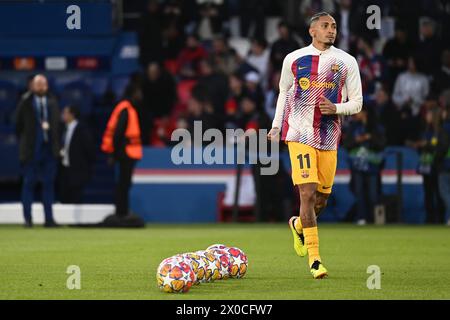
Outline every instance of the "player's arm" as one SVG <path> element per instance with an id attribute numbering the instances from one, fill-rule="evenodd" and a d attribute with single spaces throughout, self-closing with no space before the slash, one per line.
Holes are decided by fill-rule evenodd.
<path id="1" fill-rule="evenodd" d="M 325 115 L 339 114 L 340 115 L 350 115 L 355 114 L 361 111 L 363 101 L 361 80 L 360 76 L 359 69 L 356 59 L 352 58 L 350 65 L 348 67 L 348 71 L 346 79 L 345 84 L 347 91 L 348 101 L 343 103 L 338 103 L 334 104 L 324 97 L 321 97 L 320 106 L 321 113 Z"/>
<path id="2" fill-rule="evenodd" d="M 349 66 L 346 81 L 345 83 L 347 90 L 348 101 L 344 103 L 336 103 L 336 114 L 349 115 L 355 114 L 360 112 L 362 108 L 363 100 L 361 80 L 358 63 L 353 57 Z"/>
<path id="3" fill-rule="evenodd" d="M 282 69 L 279 85 L 279 95 L 277 101 L 276 109 L 274 118 L 272 124 L 272 128 L 269 133 L 268 136 L 269 139 L 278 139 L 282 124 L 284 112 L 287 96 L 289 90 L 293 84 L 294 78 L 291 68 L 291 60 L 289 55 L 284 58 Z"/>

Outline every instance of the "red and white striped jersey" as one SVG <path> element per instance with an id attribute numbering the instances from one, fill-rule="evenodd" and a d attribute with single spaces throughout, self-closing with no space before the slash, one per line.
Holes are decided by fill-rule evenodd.
<path id="1" fill-rule="evenodd" d="M 357 113 L 361 110 L 363 101 L 360 74 L 356 59 L 347 53 L 333 46 L 324 51 L 317 50 L 312 44 L 289 54 L 284 59 L 280 82 L 280 92 L 272 127 L 281 128 L 281 139 L 285 141 L 295 141 L 323 150 L 336 150 L 341 136 L 341 120 L 340 115 L 349 115 Z M 319 106 L 321 96 L 325 97 L 335 104 L 337 109 L 337 115 L 322 115 L 320 111 Z"/>

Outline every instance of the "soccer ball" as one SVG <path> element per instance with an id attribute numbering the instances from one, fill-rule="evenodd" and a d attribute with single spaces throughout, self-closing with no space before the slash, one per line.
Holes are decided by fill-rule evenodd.
<path id="1" fill-rule="evenodd" d="M 231 247 L 226 250 L 229 255 L 231 261 L 230 276 L 234 278 L 242 278 L 246 274 L 248 267 L 248 260 L 246 254 L 240 249 L 236 247 Z"/>
<path id="2" fill-rule="evenodd" d="M 214 249 L 210 250 L 207 250 L 214 255 L 220 266 L 218 271 L 219 275 L 217 276 L 217 280 L 224 280 L 229 278 L 232 265 L 230 258 L 230 257 L 227 251 L 219 249 Z"/>
<path id="3" fill-rule="evenodd" d="M 214 245 L 210 245 L 206 250 L 210 250 L 217 249 L 224 250 L 228 248 L 226 245 L 222 244 L 212 244 Z"/>
<path id="4" fill-rule="evenodd" d="M 201 250 L 194 253 L 201 257 L 201 261 L 204 263 L 205 273 L 203 279 L 200 280 L 200 282 L 211 282 L 220 278 L 220 274 L 219 271 L 220 267 L 220 263 L 219 262 L 211 252 Z"/>
<path id="5" fill-rule="evenodd" d="M 187 263 L 193 270 L 192 265 L 191 257 L 187 256 L 185 255 L 187 254 L 178 254 L 173 256 L 172 256 L 165 259 L 161 262 L 159 267 L 157 268 L 159 269 L 160 266 L 168 261 L 175 259 L 181 262 L 183 262 Z M 195 279 L 194 283 L 196 280 L 196 275 L 194 271 Z"/>
<path id="6" fill-rule="evenodd" d="M 209 250 L 215 250 L 217 249 L 225 251 L 229 256 L 230 261 L 229 276 L 235 278 L 242 278 L 246 274 L 248 266 L 248 260 L 246 254 L 240 249 L 236 247 L 229 247 L 223 244 L 213 244 L 206 249 Z"/>
<path id="7" fill-rule="evenodd" d="M 205 278 L 207 275 L 207 263 L 205 260 L 206 258 L 194 252 L 189 252 L 191 253 L 186 253 L 181 256 L 185 259 L 187 260 L 190 265 L 195 275 L 195 280 L 194 284 L 198 284 L 201 282 L 205 282 Z"/>
<path id="8" fill-rule="evenodd" d="M 171 293 L 183 293 L 188 292 L 191 287 L 195 281 L 195 275 L 190 265 L 180 257 L 172 257 L 164 260 L 158 267 L 156 275 L 157 283 L 158 286 L 161 291 Z"/>

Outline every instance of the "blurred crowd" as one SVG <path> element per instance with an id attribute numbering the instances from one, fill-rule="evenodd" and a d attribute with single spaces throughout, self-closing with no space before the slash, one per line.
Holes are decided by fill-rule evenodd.
<path id="1" fill-rule="evenodd" d="M 414 0 L 410 1 L 292 0 L 281 1 L 269 0 L 149 0 L 146 4 L 137 23 L 132 27 L 137 32 L 140 52 L 141 71 L 131 75 L 129 86 L 139 87 L 141 94 L 133 103 L 139 115 L 142 144 L 160 147 L 171 145 L 171 133 L 178 128 L 193 130 L 194 121 L 202 120 L 202 129 L 270 129 L 279 92 L 278 86 L 283 60 L 288 53 L 311 43 L 308 31 L 309 18 L 317 12 L 326 11 L 334 17 L 338 26 L 338 36 L 335 45 L 355 56 L 359 65 L 363 88 L 364 102 L 362 113 L 344 118 L 341 145 L 348 150 L 351 173 L 351 187 L 357 198 L 355 219 L 363 224 L 373 219 L 372 211 L 381 200 L 381 171 L 384 165 L 384 150 L 389 146 L 406 146 L 416 149 L 421 157 L 417 172 L 423 176 L 427 222 L 432 223 L 450 221 L 450 8 L 446 1 Z M 273 177 L 261 184 L 260 199 L 277 198 L 278 203 L 265 203 L 260 206 L 276 212 L 283 195 L 273 195 L 273 186 L 278 177 Z M 367 7 L 374 4 L 379 5 L 383 19 L 380 30 L 369 30 L 366 25 Z M 268 18 L 274 19 L 274 11 L 277 19 L 275 38 L 270 36 Z M 127 6 L 144 2 L 131 0 L 126 2 Z M 284 172 L 283 181 L 289 180 Z"/>
<path id="2" fill-rule="evenodd" d="M 323 0 L 283 1 L 277 4 L 281 16 L 277 26 L 277 39 L 268 43 L 265 20 L 275 5 L 273 1 L 181 0 L 156 1 L 149 0 L 138 27 L 142 73 L 132 76 L 142 83 L 144 98 L 140 110 L 144 145 L 163 146 L 170 144 L 170 133 L 178 127 L 192 129 L 194 120 L 202 120 L 204 130 L 211 128 L 270 128 L 278 95 L 278 85 L 283 58 L 289 53 L 310 43 L 308 28 L 309 17 L 320 11 L 326 11 L 333 15 L 338 25 L 338 39 L 335 45 L 356 57 L 360 69 L 364 98 L 363 112 L 343 121 L 342 145 L 351 153 L 349 160 L 352 173 L 352 186 L 359 200 L 357 218 L 362 223 L 372 218 L 364 216 L 380 201 L 380 173 L 384 163 L 383 150 L 388 146 L 410 146 L 420 153 L 420 164 L 416 171 L 423 175 L 428 222 L 442 222 L 444 218 L 444 201 L 450 209 L 450 191 L 448 141 L 450 94 L 450 5 L 444 1 L 379 1 Z M 369 30 L 366 26 L 366 8 L 372 4 L 379 5 L 383 19 L 382 30 Z M 249 42 L 249 51 L 243 54 L 236 48 L 236 37 L 231 37 L 231 18 L 239 20 L 239 40 Z"/>
<path id="3" fill-rule="evenodd" d="M 256 118 L 264 128 L 273 117 L 282 62 L 286 54 L 310 43 L 307 27 L 309 17 L 315 12 L 325 10 L 334 16 L 338 24 L 339 36 L 336 45 L 356 57 L 359 64 L 363 87 L 365 107 L 374 110 L 371 114 L 383 128 L 387 145 L 414 145 L 420 138 L 428 109 L 436 108 L 445 109 L 450 100 L 450 48 L 448 37 L 450 9 L 439 1 L 377 1 L 382 13 L 392 17 L 395 25 L 392 39 L 383 38 L 378 30 L 368 30 L 364 20 L 356 17 L 365 17 L 366 1 L 294 1 L 299 19 L 294 19 L 287 12 L 278 24 L 278 38 L 270 43 L 267 42 L 265 19 L 272 1 L 248 1 L 204 0 L 164 1 L 150 0 L 141 18 L 139 29 L 140 61 L 143 68 L 143 73 L 135 76 L 142 82 L 144 97 L 142 106 L 143 136 L 144 143 L 154 145 L 166 145 L 172 129 L 181 126 L 189 126 L 193 119 L 202 119 L 208 126 L 220 128 L 253 126 Z M 230 45 L 230 17 L 233 12 L 238 13 L 240 38 L 249 41 L 249 51 L 244 55 Z M 292 1 L 286 1 L 285 5 L 292 5 Z M 281 13 L 288 11 L 282 8 Z"/>

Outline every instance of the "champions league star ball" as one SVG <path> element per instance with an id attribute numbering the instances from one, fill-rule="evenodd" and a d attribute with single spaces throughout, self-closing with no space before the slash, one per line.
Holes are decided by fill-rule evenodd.
<path id="1" fill-rule="evenodd" d="M 242 278 L 246 274 L 248 267 L 248 260 L 246 254 L 240 249 L 236 247 L 229 247 L 223 244 L 213 244 L 206 249 L 209 250 L 213 250 L 217 249 L 225 251 L 228 255 L 230 260 L 230 265 L 229 276 L 233 278 Z"/>
<path id="2" fill-rule="evenodd" d="M 183 293 L 188 292 L 191 287 L 195 281 L 195 275 L 191 267 L 184 259 L 177 257 L 174 257 L 163 260 L 159 266 L 156 274 L 157 284 L 160 290 L 164 292 L 171 293 Z"/>
<path id="3" fill-rule="evenodd" d="M 217 280 L 224 280 L 229 278 L 232 265 L 231 262 L 230 257 L 227 251 L 219 249 L 214 249 L 210 250 L 207 250 L 214 255 L 220 266 L 218 271 L 219 275 L 217 276 Z"/>
<path id="4" fill-rule="evenodd" d="M 211 252 L 202 250 L 194 253 L 201 257 L 202 262 L 204 263 L 205 273 L 204 277 L 199 281 L 202 282 L 211 282 L 220 278 L 220 274 L 219 270 L 220 268 L 220 264 L 219 262 Z"/>
<path id="5" fill-rule="evenodd" d="M 240 249 L 235 247 L 231 247 L 226 250 L 226 251 L 229 255 L 231 262 L 230 272 L 230 276 L 233 278 L 242 278 L 246 274 L 248 267 L 248 260 L 246 254 Z"/>
<path id="6" fill-rule="evenodd" d="M 206 282 L 207 272 L 207 261 L 205 261 L 206 257 L 203 256 L 194 252 L 189 252 L 191 253 L 186 253 L 181 256 L 190 264 L 190 265 L 195 275 L 195 280 L 194 284 L 198 284 L 202 282 Z"/>

